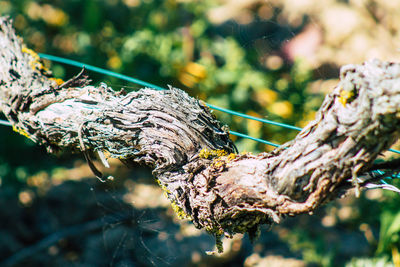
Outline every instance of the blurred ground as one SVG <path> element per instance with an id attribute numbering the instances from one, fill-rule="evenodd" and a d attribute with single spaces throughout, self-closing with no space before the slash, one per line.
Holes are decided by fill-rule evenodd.
<path id="1" fill-rule="evenodd" d="M 60 167 L 49 172 L 40 172 L 28 178 L 28 186 L 20 192 L 17 198 L 3 189 L 0 193 L 0 259 L 11 257 L 18 257 L 21 250 L 29 255 L 13 266 L 183 266 L 219 266 L 224 263 L 233 266 L 298 266 L 341 265 L 353 258 L 368 255 L 373 252 L 373 246 L 376 242 L 377 231 L 365 223 L 361 223 L 358 229 L 354 229 L 360 216 L 372 215 L 375 209 L 379 209 L 379 204 L 370 200 L 381 196 L 381 191 L 371 191 L 360 199 L 346 198 L 330 205 L 313 216 L 304 215 L 286 220 L 282 225 L 275 226 L 270 230 L 264 228 L 260 238 L 252 244 L 246 236 L 238 235 L 232 239 L 224 239 L 224 254 L 208 255 L 204 252 L 215 250 L 214 239 L 203 231 L 198 230 L 189 222 L 180 220 L 176 217 L 162 191 L 154 182 L 148 169 L 138 166 L 132 172 L 113 159 L 110 173 L 117 178 L 111 182 L 103 183 L 92 177 L 92 173 L 83 161 L 77 159 L 71 168 Z M 46 238 L 53 241 L 42 245 Z"/>
<path id="2" fill-rule="evenodd" d="M 325 94 L 337 83 L 340 65 L 361 62 L 374 57 L 384 60 L 400 61 L 400 2 L 388 0 L 311 1 L 255 0 L 196 1 L 192 0 L 169 1 L 112 0 L 60 1 L 0 0 L 0 15 L 8 14 L 13 18 L 15 27 L 30 47 L 38 51 L 71 58 L 133 76 L 160 85 L 170 84 L 184 89 L 194 96 L 214 104 L 252 115 L 303 126 L 312 119 Z M 376 190 L 364 192 L 359 199 L 349 196 L 329 204 L 312 216 L 305 215 L 287 219 L 282 225 L 263 230 L 259 239 L 252 244 L 246 236 L 236 236 L 231 240 L 224 240 L 225 254 L 207 256 L 206 251 L 214 250 L 214 239 L 188 222 L 178 220 L 148 170 L 140 166 L 130 170 L 113 159 L 111 170 L 105 170 L 116 178 L 104 184 L 94 178 L 82 156 L 65 153 L 50 155 L 10 129 L 2 126 L 0 132 L 0 266 L 8 261 L 15 266 L 178 266 L 345 266 L 400 266 L 399 242 L 400 220 L 397 195 Z M 234 130 L 279 143 L 290 140 L 297 133 L 267 126 L 260 123 L 218 113 L 218 117 Z M 234 137 L 239 149 L 256 152 L 272 149 L 268 146 Z M 79 70 L 48 62 L 57 77 L 67 78 Z M 138 89 L 121 81 L 91 73 L 95 82 L 105 80 L 115 88 Z"/>

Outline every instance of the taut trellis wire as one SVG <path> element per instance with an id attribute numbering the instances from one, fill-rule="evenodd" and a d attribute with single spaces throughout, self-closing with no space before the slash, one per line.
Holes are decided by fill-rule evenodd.
<path id="1" fill-rule="evenodd" d="M 83 63 L 77 61 L 43 53 L 38 53 L 41 58 L 60 63 L 86 69 L 91 71 L 110 76 L 114 77 L 139 85 L 155 89 L 156 90 L 166 90 L 166 88 L 161 87 L 145 81 L 125 75 L 91 65 Z M 286 124 L 252 116 L 228 109 L 220 107 L 211 104 L 205 103 L 210 108 L 222 112 L 247 119 L 253 120 L 268 124 L 293 130 L 301 131 L 302 128 L 291 125 Z M 276 147 L 279 147 L 280 145 L 269 141 L 258 138 L 253 137 L 245 134 L 234 131 L 229 131 L 230 134 L 243 138 L 246 138 L 251 140 L 269 145 Z M 13 125 L 9 122 L 4 120 L 0 120 L 0 125 L 11 126 Z M 394 174 L 383 179 L 400 178 L 400 174 Z M 393 149 L 389 149 L 389 151 L 400 154 L 400 150 Z M 374 171 L 379 175 L 384 175 L 384 171 L 379 170 Z M 385 184 L 387 184 L 384 180 L 380 180 Z"/>

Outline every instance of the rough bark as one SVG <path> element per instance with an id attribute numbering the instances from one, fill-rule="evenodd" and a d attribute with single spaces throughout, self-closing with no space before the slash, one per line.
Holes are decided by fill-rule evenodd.
<path id="1" fill-rule="evenodd" d="M 338 197 L 343 190 L 358 185 L 356 177 L 368 171 L 379 154 L 389 148 L 398 139 L 400 122 L 400 65 L 376 60 L 366 62 L 361 65 L 348 65 L 341 69 L 340 82 L 324 101 L 316 117 L 295 139 L 270 153 L 252 154 L 236 154 L 236 149 L 227 132 L 204 104 L 176 88 L 160 91 L 147 88 L 127 94 L 115 92 L 105 84 L 91 86 L 87 77 L 81 73 L 64 84 L 51 77 L 34 52 L 24 47 L 21 40 L 16 37 L 9 20 L 3 17 L 0 21 L 0 108 L 17 130 L 39 144 L 43 145 L 51 152 L 61 149 L 83 151 L 94 171 L 89 152 L 105 153 L 126 163 L 138 162 L 151 166 L 158 181 L 167 194 L 178 214 L 191 219 L 198 228 L 205 228 L 217 236 L 248 232 L 254 236 L 260 224 L 279 223 L 283 217 L 312 212 L 324 202 Z"/>

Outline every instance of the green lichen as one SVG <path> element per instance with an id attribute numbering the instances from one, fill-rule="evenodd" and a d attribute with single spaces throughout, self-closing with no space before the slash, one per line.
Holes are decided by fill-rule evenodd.
<path id="1" fill-rule="evenodd" d="M 216 239 L 216 246 L 218 253 L 223 253 L 223 243 L 221 238 L 222 236 L 223 235 L 220 235 L 215 237 Z"/>

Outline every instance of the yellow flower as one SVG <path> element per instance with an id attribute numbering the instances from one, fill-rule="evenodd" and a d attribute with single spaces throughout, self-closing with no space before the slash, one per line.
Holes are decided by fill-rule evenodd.
<path id="1" fill-rule="evenodd" d="M 115 55 L 115 56 L 110 57 L 108 61 L 107 60 L 107 64 L 110 68 L 114 69 L 117 69 L 121 67 L 122 63 L 122 62 L 119 56 Z"/>
<path id="2" fill-rule="evenodd" d="M 258 102 L 260 105 L 265 106 L 274 102 L 275 102 L 278 96 L 278 94 L 274 91 L 270 89 L 266 88 L 256 92 L 253 98 L 254 98 L 254 100 Z"/>
<path id="3" fill-rule="evenodd" d="M 277 115 L 283 118 L 289 118 L 293 113 L 293 105 L 288 101 L 282 101 L 280 102 L 276 102 L 271 105 L 268 107 L 268 111 Z"/>
<path id="4" fill-rule="evenodd" d="M 189 87 L 192 87 L 199 82 L 207 77 L 207 71 L 205 67 L 204 66 L 194 62 L 190 62 L 185 66 L 183 67 L 179 76 L 179 81 L 183 84 Z"/>

